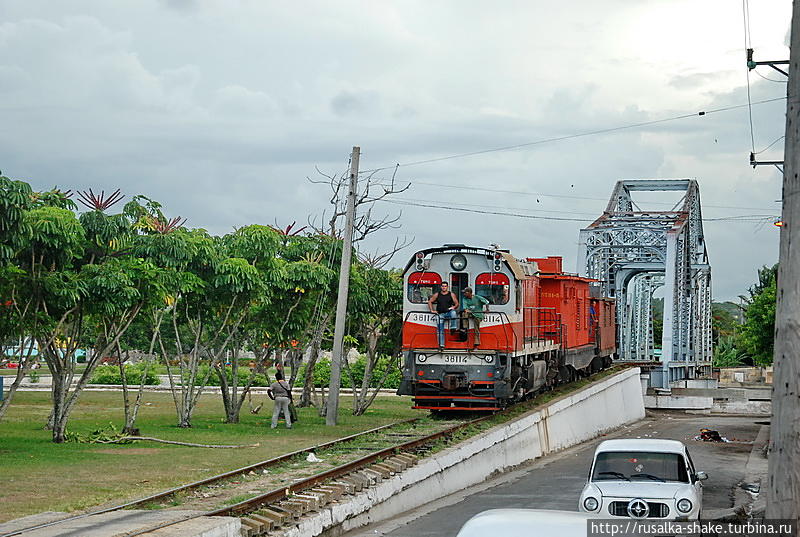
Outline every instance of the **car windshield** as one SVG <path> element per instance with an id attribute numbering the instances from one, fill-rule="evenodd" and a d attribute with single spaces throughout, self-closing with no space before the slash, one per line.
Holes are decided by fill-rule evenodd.
<path id="1" fill-rule="evenodd" d="M 592 477 L 592 481 L 609 480 L 642 481 L 671 482 L 689 482 L 688 475 L 684 459 L 681 454 L 673 453 L 647 452 L 630 452 L 602 452 L 597 455 Z"/>

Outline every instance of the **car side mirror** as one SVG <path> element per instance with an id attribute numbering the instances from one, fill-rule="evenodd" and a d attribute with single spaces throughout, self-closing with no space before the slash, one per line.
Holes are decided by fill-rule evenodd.
<path id="1" fill-rule="evenodd" d="M 697 471 L 695 475 L 695 479 L 698 481 L 704 481 L 708 479 L 708 476 L 706 472 L 702 471 Z"/>

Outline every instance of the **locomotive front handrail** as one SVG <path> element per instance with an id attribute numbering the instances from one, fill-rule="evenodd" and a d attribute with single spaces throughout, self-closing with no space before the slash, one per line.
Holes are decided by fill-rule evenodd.
<path id="1" fill-rule="evenodd" d="M 482 326 L 481 331 L 481 336 L 482 342 L 480 351 L 513 350 L 517 349 L 517 335 L 508 316 L 505 312 L 491 311 L 483 313 L 499 315 L 501 319 L 500 324 L 495 326 L 502 326 L 503 341 L 495 334 L 487 332 L 486 327 Z M 412 348 L 438 348 L 438 345 L 421 347 L 417 347 L 414 343 L 420 337 L 428 337 L 432 334 L 428 331 L 422 334 L 414 334 L 407 343 L 407 339 L 405 333 L 403 336 L 403 345 Z M 406 313 L 403 324 L 404 330 L 410 316 L 414 314 L 425 314 L 433 317 L 433 321 L 437 322 L 438 313 L 434 313 L 429 310 L 413 310 Z M 445 319 L 445 344 L 443 348 L 453 351 L 462 350 L 473 350 L 473 349 L 459 346 L 451 347 L 447 346 L 447 327 L 451 319 Z M 417 326 L 429 328 L 432 332 L 433 339 L 437 338 L 437 325 L 432 326 L 421 324 Z M 460 323 L 462 319 L 460 310 L 455 320 Z M 493 339 L 495 344 L 493 346 L 486 341 L 486 338 Z M 467 331 L 472 333 L 474 339 L 474 328 Z"/>

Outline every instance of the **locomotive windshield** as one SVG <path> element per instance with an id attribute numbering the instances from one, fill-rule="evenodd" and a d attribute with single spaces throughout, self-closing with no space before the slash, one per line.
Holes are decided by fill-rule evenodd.
<path id="1" fill-rule="evenodd" d="M 498 305 L 506 304 L 509 300 L 510 288 L 509 278 L 505 274 L 499 273 L 484 273 L 476 276 L 475 293 L 489 300 L 489 304 Z"/>
<path id="2" fill-rule="evenodd" d="M 408 300 L 413 303 L 420 304 L 427 303 L 429 297 L 440 290 L 441 278 L 437 273 L 431 272 L 415 272 L 410 274 L 408 278 L 407 293 Z"/>

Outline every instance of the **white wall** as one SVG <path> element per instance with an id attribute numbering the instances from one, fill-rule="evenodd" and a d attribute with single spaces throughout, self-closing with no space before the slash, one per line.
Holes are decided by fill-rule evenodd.
<path id="1" fill-rule="evenodd" d="M 421 461 L 415 466 L 358 494 L 339 501 L 300 521 L 297 527 L 286 532 L 287 536 L 315 536 L 325 531 L 336 534 L 392 517 L 472 485 L 483 482 L 494 473 L 509 469 L 522 463 L 595 437 L 610 430 L 643 418 L 645 413 L 638 368 L 632 368 L 594 383 L 580 391 L 560 398 L 537 410 L 489 430 Z"/>

